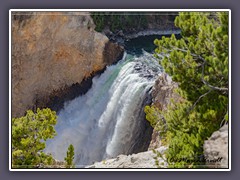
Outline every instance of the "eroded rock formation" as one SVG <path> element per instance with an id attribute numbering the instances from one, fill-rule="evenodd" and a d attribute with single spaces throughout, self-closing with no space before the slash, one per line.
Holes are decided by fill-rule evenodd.
<path id="1" fill-rule="evenodd" d="M 80 83 L 94 74 L 104 69 L 106 65 L 112 64 L 122 56 L 123 48 L 109 41 L 105 35 L 98 33 L 94 30 L 95 25 L 87 12 L 12 12 L 12 25 L 11 29 L 12 45 L 11 53 L 12 77 L 12 116 L 17 117 L 22 116 L 27 109 L 33 109 L 37 104 L 44 106 L 49 100 L 50 95 L 54 97 L 54 92 L 60 92 L 64 89 Z"/>

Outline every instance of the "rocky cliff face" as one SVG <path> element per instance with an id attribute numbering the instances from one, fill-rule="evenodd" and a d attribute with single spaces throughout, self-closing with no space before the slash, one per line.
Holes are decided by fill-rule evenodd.
<path id="1" fill-rule="evenodd" d="M 165 73 L 163 73 L 156 81 L 154 87 L 153 85 L 152 94 L 152 98 L 153 96 L 152 102 L 153 100 L 152 104 L 157 107 L 161 110 L 166 110 L 167 108 L 170 103 L 171 98 L 172 98 L 176 101 L 178 101 L 180 100 L 180 96 L 175 93 L 174 94 L 174 89 L 178 87 L 177 83 L 172 81 L 170 77 Z M 153 149 L 161 147 L 161 140 L 159 134 L 159 132 L 154 129 L 152 135 L 151 141 L 148 150 Z"/>
<path id="2" fill-rule="evenodd" d="M 11 30 L 12 44 L 11 54 L 12 70 L 12 116 L 17 117 L 22 116 L 27 109 L 31 109 L 38 104 L 45 106 L 48 102 L 50 96 L 54 97 L 55 92 L 61 95 L 62 90 L 69 88 L 74 84 L 80 84 L 83 80 L 104 69 L 105 66 L 113 63 L 120 58 L 123 52 L 123 48 L 110 42 L 106 36 L 94 31 L 95 26 L 91 18 L 88 13 L 74 12 L 13 12 L 12 17 L 12 26 Z"/>

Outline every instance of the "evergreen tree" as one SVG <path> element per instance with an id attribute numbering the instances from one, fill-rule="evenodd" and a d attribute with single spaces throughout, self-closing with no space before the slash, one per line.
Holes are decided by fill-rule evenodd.
<path id="1" fill-rule="evenodd" d="M 171 76 L 174 81 L 178 82 L 179 86 L 178 93 L 186 100 L 174 104 L 166 111 L 159 113 L 164 121 L 166 124 L 163 129 L 162 123 L 158 123 L 152 114 L 156 112 L 155 107 L 146 107 L 147 119 L 158 127 L 168 143 L 169 147 L 166 154 L 170 167 L 197 167 L 203 164 L 201 160 L 203 153 L 203 143 L 214 131 L 218 129 L 223 122 L 228 120 L 228 39 L 228 12 L 222 12 L 216 13 L 214 12 L 181 12 L 175 20 L 175 25 L 181 29 L 182 38 L 178 40 L 173 34 L 170 38 L 162 37 L 162 40 L 155 40 L 155 44 L 157 45 L 156 56 L 161 59 L 161 64 L 166 72 Z"/>
<path id="2" fill-rule="evenodd" d="M 67 155 L 65 158 L 66 166 L 66 168 L 74 168 L 73 159 L 74 161 L 74 147 L 71 143 L 68 148 Z"/>
<path id="3" fill-rule="evenodd" d="M 35 168 L 41 165 L 51 165 L 53 161 L 52 156 L 44 153 L 43 151 L 45 147 L 45 141 L 50 138 L 53 138 L 56 134 L 54 127 L 57 121 L 56 112 L 52 111 L 49 108 L 40 110 L 39 108 L 35 114 L 32 110 L 28 110 L 25 116 L 18 118 L 12 118 L 12 168 Z"/>
<path id="4" fill-rule="evenodd" d="M 185 12 L 176 17 L 175 23 L 177 27 L 181 28 L 182 32 L 182 38 L 178 41 L 173 34 L 170 39 L 163 37 L 162 40 L 155 40 L 155 44 L 158 46 L 156 52 L 165 55 L 161 63 L 167 73 L 172 76 L 173 80 L 179 82 L 180 87 L 185 94 L 187 99 L 191 101 L 196 101 L 196 97 L 199 97 L 210 90 L 218 93 L 224 96 L 228 95 L 228 14 L 224 12 L 218 14 L 210 13 Z"/>

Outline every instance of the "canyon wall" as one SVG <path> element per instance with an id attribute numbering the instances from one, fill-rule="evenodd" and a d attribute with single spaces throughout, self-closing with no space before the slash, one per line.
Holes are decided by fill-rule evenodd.
<path id="1" fill-rule="evenodd" d="M 12 117 L 18 117 L 24 115 L 25 111 L 29 109 L 34 109 L 38 105 L 43 107 L 50 102 L 50 97 L 54 97 L 54 93 L 61 94 L 65 94 L 61 92 L 74 85 L 79 84 L 93 75 L 102 70 L 108 65 L 114 63 L 121 58 L 123 51 L 122 47 L 110 42 L 106 36 L 94 30 L 95 26 L 89 14 L 85 12 L 12 12 L 11 35 L 11 70 L 12 110 Z"/>

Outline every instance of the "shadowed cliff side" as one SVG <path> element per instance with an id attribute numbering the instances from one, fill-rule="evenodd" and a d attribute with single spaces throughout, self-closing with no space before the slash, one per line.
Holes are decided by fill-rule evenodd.
<path id="1" fill-rule="evenodd" d="M 94 31 L 95 26 L 89 14 L 85 12 L 12 12 L 12 26 L 11 30 L 12 44 L 12 52 L 11 56 L 12 68 L 12 116 L 17 117 L 22 116 L 27 109 L 33 109 L 37 104 L 43 107 L 50 103 L 51 99 L 60 94 L 66 95 L 65 91 L 72 92 L 71 88 L 78 85 L 87 87 L 91 86 L 91 82 L 85 85 L 81 85 L 84 79 L 86 81 L 98 72 L 102 71 L 106 66 L 115 62 L 120 59 L 123 53 L 123 48 L 110 42 L 106 36 Z"/>

